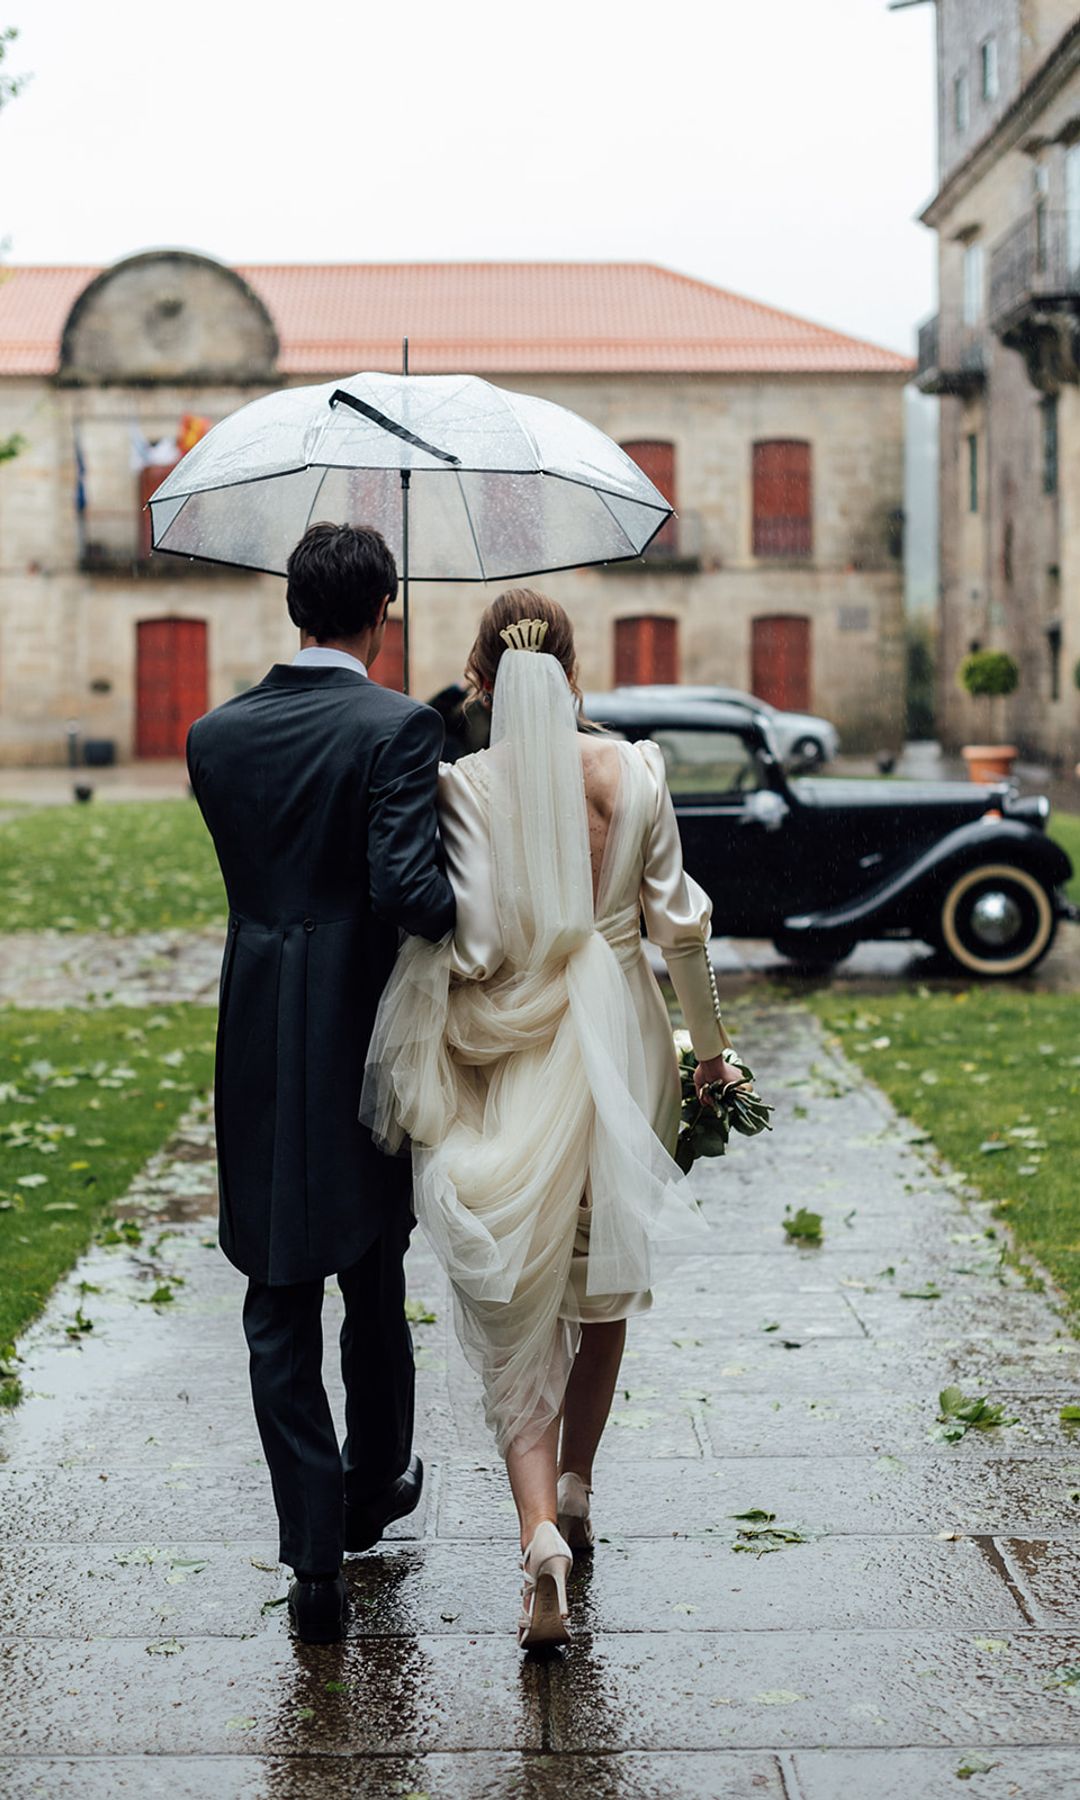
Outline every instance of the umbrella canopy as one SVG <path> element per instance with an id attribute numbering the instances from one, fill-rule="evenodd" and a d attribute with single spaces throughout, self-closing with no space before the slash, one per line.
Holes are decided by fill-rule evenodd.
<path id="1" fill-rule="evenodd" d="M 387 539 L 406 580 L 505 581 L 529 574 L 638 557 L 673 510 L 634 462 L 605 434 L 572 412 L 539 398 L 507 391 L 473 376 L 417 376 L 364 373 L 340 383 L 286 389 L 253 401 L 215 426 L 172 471 L 150 500 L 154 550 L 285 574 L 287 557 L 310 523 L 323 520 L 377 527 Z"/>

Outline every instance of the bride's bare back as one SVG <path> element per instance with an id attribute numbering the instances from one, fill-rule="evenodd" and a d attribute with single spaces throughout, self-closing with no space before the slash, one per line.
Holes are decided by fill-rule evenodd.
<path id="1" fill-rule="evenodd" d="M 620 784 L 620 767 L 617 743 L 612 739 L 584 737 L 580 740 L 587 811 L 594 906 L 598 898 L 602 869 Z"/>

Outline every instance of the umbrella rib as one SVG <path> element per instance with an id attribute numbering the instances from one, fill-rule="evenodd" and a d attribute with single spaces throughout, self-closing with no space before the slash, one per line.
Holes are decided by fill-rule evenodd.
<path id="1" fill-rule="evenodd" d="M 469 505 L 462 482 L 460 471 L 455 471 L 457 481 L 465 514 L 476 555 L 477 563 L 480 570 L 480 578 L 482 582 L 486 582 L 487 578 L 485 567 L 473 521 Z"/>
<path id="2" fill-rule="evenodd" d="M 324 469 L 315 488 L 305 521 L 304 534 L 310 526 L 316 502 L 321 492 L 330 470 L 330 466 L 328 464 Z"/>
<path id="3" fill-rule="evenodd" d="M 592 489 L 598 496 L 623 537 L 626 543 L 630 545 L 633 554 L 639 554 L 624 526 L 610 506 L 602 489 L 596 488 Z"/>

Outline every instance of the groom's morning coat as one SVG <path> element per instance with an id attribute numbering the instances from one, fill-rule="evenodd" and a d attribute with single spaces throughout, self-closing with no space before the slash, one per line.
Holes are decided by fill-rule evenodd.
<path id="1" fill-rule="evenodd" d="M 359 1260 L 391 1210 L 409 1206 L 410 1161 L 383 1157 L 357 1118 L 366 1054 L 379 999 L 394 963 L 399 929 L 437 939 L 453 927 L 454 899 L 438 858 L 435 787 L 443 730 L 438 714 L 343 667 L 276 665 L 262 682 L 194 723 L 187 742 L 190 779 L 221 863 L 230 911 L 221 981 L 216 1080 L 221 1245 L 242 1272 L 274 1285 L 325 1277 Z"/>

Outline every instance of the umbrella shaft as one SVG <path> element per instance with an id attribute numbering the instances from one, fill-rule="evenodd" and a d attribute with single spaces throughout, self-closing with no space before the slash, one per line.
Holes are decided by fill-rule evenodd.
<path id="1" fill-rule="evenodd" d="M 409 612 L 409 507 L 410 473 L 409 469 L 401 469 L 402 502 L 402 588 L 403 614 L 402 650 L 403 660 L 402 691 L 407 695 L 410 690 L 410 635 Z"/>

